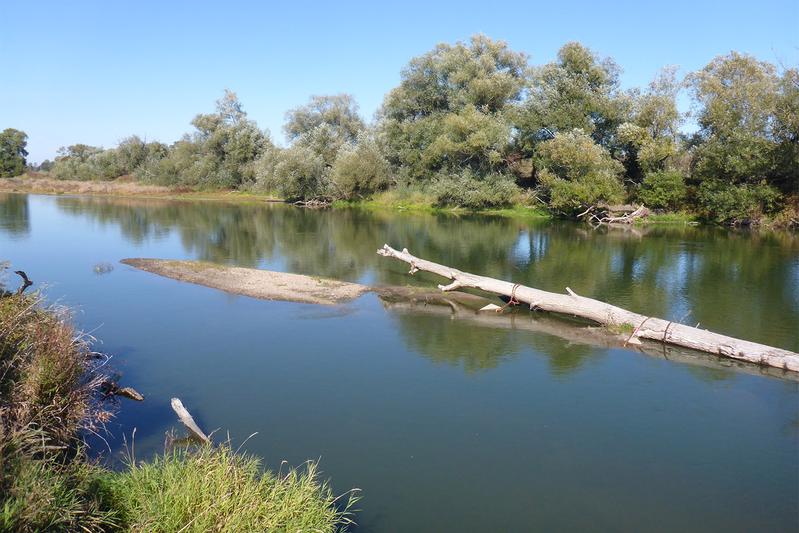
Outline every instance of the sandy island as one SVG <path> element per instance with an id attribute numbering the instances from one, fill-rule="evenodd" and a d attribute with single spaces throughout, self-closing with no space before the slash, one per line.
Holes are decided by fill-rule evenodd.
<path id="1" fill-rule="evenodd" d="M 286 301 L 326 305 L 333 305 L 348 302 L 371 290 L 370 287 L 358 284 L 308 276 L 255 269 L 234 267 L 205 262 L 136 258 L 122 259 L 121 263 L 149 272 L 167 277 L 233 293 L 261 299 Z"/>

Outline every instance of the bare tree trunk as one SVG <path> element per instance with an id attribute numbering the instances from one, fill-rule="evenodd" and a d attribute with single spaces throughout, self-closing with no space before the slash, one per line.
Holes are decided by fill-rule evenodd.
<path id="1" fill-rule="evenodd" d="M 411 265 L 410 274 L 420 271 L 428 271 L 453 281 L 447 285 L 438 285 L 442 291 L 450 291 L 462 288 L 473 288 L 508 297 L 512 300 L 528 304 L 531 309 L 570 315 L 590 320 L 601 325 L 632 329 L 628 343 L 637 343 L 639 338 L 650 339 L 730 358 L 792 371 L 799 371 L 799 354 L 786 350 L 746 341 L 654 317 L 648 317 L 596 300 L 578 295 L 567 286 L 565 294 L 553 293 L 509 282 L 462 272 L 453 268 L 415 257 L 406 250 L 398 251 L 386 245 L 376 253 L 383 256 L 396 258 Z"/>

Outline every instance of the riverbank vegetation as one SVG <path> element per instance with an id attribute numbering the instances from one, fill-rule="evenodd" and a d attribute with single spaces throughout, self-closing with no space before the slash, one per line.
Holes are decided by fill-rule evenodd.
<path id="1" fill-rule="evenodd" d="M 619 65 L 576 42 L 564 44 L 553 62 L 533 66 L 526 54 L 480 34 L 465 42 L 442 44 L 412 60 L 402 70 L 400 84 L 389 92 L 371 124 L 363 120 L 351 95 L 316 96 L 286 114 L 287 147 L 280 147 L 247 116 L 235 94 L 227 90 L 213 113 L 195 116 L 194 130 L 170 146 L 132 136 L 107 150 L 79 144 L 63 148 L 56 159 L 37 168 L 58 179 L 107 180 L 128 174 L 143 183 L 196 190 L 224 189 L 273 194 L 288 200 L 366 201 L 389 190 L 393 196 L 428 206 L 494 209 L 516 206 L 544 209 L 554 216 L 574 217 L 626 202 L 642 203 L 660 212 L 686 212 L 715 223 L 799 225 L 799 69 L 782 68 L 736 51 L 716 58 L 700 70 L 679 78 L 677 68 L 665 67 L 645 89 L 621 89 Z M 676 99 L 685 90 L 694 102 L 690 117 L 679 111 Z M 684 127 L 689 117 L 697 130 L 685 134 Z"/>
<path id="2" fill-rule="evenodd" d="M 111 415 L 102 394 L 105 358 L 91 351 L 90 339 L 76 334 L 63 310 L 44 307 L 39 297 L 5 293 L 0 299 L 0 531 L 209 531 L 335 531 L 350 523 L 347 500 L 337 502 L 327 484 L 320 481 L 316 464 L 309 462 L 304 468 L 277 474 L 262 470 L 256 458 L 233 452 L 228 445 L 173 449 L 146 463 L 129 459 L 127 468 L 120 472 L 110 471 L 93 462 L 82 438 L 89 432 L 98 432 Z"/>

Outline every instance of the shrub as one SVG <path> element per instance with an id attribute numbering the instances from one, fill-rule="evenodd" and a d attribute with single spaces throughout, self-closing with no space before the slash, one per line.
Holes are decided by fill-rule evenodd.
<path id="1" fill-rule="evenodd" d="M 328 177 L 328 169 L 325 165 L 323 158 L 312 149 L 296 142 L 293 146 L 279 152 L 270 174 L 262 177 L 262 184 L 269 189 L 275 191 L 286 200 L 303 200 L 327 196 L 329 192 Z"/>
<path id="2" fill-rule="evenodd" d="M 730 185 L 718 180 L 706 180 L 701 183 L 698 192 L 698 202 L 706 218 L 724 224 L 741 224 L 758 223 L 763 214 L 774 211 L 778 205 L 781 195 L 777 190 L 763 182 L 756 185 L 747 184 L 735 185 Z"/>
<path id="3" fill-rule="evenodd" d="M 362 134 L 358 138 L 355 144 L 346 145 L 339 151 L 331 170 L 331 182 L 336 195 L 344 199 L 368 196 L 386 187 L 389 183 L 390 171 L 390 166 L 375 140 Z"/>
<path id="4" fill-rule="evenodd" d="M 663 171 L 653 172 L 647 173 L 643 181 L 639 194 L 640 199 L 645 205 L 656 208 L 664 208 L 675 209 L 682 205 L 687 193 L 684 177 L 681 172 L 674 170 L 665 170 Z"/>
<path id="5" fill-rule="evenodd" d="M 621 199 L 624 191 L 619 176 L 623 169 L 622 165 L 611 158 L 607 150 L 595 143 L 592 138 L 579 129 L 571 132 L 557 134 L 554 139 L 541 143 L 538 149 L 539 170 L 538 179 L 544 196 L 548 199 L 550 208 L 558 212 L 569 215 L 575 215 L 589 207 L 594 206 L 601 202 L 615 203 Z"/>
<path id="6" fill-rule="evenodd" d="M 504 174 L 494 173 L 488 175 L 479 180 L 474 173 L 468 169 L 456 174 L 438 176 L 431 189 L 436 199 L 436 206 L 451 206 L 464 207 L 472 209 L 504 207 L 510 205 L 519 190 L 512 178 Z"/>

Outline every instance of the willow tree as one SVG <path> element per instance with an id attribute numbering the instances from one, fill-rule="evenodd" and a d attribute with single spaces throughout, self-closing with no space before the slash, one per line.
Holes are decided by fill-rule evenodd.
<path id="1" fill-rule="evenodd" d="M 709 216 L 720 221 L 743 221 L 757 218 L 762 213 L 774 209 L 782 192 L 786 193 L 796 191 L 799 174 L 795 145 L 799 136 L 796 121 L 797 93 L 796 75 L 793 70 L 786 71 L 781 79 L 773 65 L 748 55 L 733 52 L 716 58 L 705 67 L 689 76 L 690 87 L 697 105 L 699 130 L 695 137 L 694 178 L 700 182 L 699 200 Z"/>
<path id="2" fill-rule="evenodd" d="M 612 148 L 616 128 L 629 117 L 630 99 L 619 90 L 620 67 L 610 58 L 602 58 L 580 43 L 570 42 L 561 47 L 555 61 L 534 69 L 525 102 L 516 119 L 519 131 L 519 147 L 528 152 L 532 152 L 537 144 L 560 132 L 568 132 L 578 128 L 588 134 L 598 143 L 608 149 Z"/>
<path id="3" fill-rule="evenodd" d="M 267 134 L 259 129 L 254 121 L 248 119 L 236 94 L 226 89 L 224 96 L 216 102 L 215 113 L 197 115 L 190 123 L 196 128 L 193 133 L 185 135 L 169 149 L 168 155 L 161 159 L 153 158 L 136 173 L 143 179 L 160 183 L 188 185 L 206 188 L 237 188 L 246 187 L 255 182 L 255 160 L 272 144 Z"/>
<path id="4" fill-rule="evenodd" d="M 511 138 L 510 108 L 520 101 L 528 70 L 526 54 L 511 50 L 505 42 L 492 40 L 484 35 L 475 35 L 466 43 L 440 44 L 426 54 L 413 58 L 401 72 L 401 83 L 387 95 L 380 113 L 382 129 L 385 137 L 391 162 L 402 169 L 414 181 L 428 181 L 438 172 L 459 172 L 467 168 L 478 178 L 507 169 L 506 156 Z"/>

